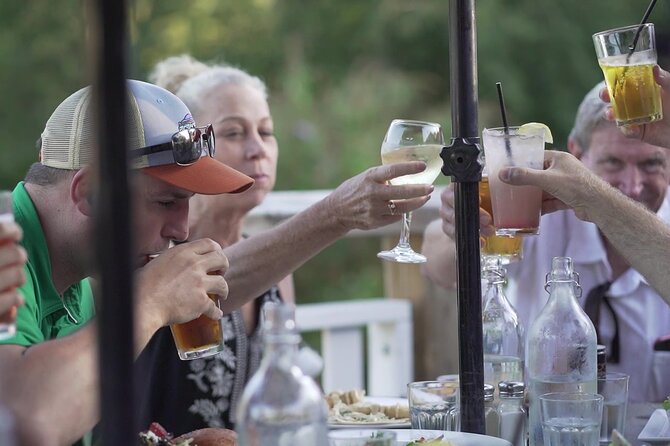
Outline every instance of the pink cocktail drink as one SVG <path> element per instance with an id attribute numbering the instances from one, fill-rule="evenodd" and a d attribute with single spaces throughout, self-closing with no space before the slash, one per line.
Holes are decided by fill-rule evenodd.
<path id="1" fill-rule="evenodd" d="M 518 127 L 510 127 L 507 135 L 502 128 L 487 129 L 483 130 L 483 140 L 489 176 L 494 223 L 497 235 L 511 236 L 538 233 L 541 208 L 542 192 L 539 188 L 530 186 L 512 186 L 500 181 L 498 175 L 501 168 L 508 166 L 513 166 L 539 169 L 543 168 L 544 135 L 542 131 L 527 131 L 520 135 Z"/>

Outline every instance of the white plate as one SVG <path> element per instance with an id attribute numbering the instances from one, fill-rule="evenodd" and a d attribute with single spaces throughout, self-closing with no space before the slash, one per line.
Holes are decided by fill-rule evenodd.
<path id="1" fill-rule="evenodd" d="M 394 429 L 388 429 L 397 433 L 397 441 L 396 446 L 404 446 L 409 442 L 423 437 L 429 439 L 436 438 L 443 434 L 443 439 L 451 442 L 456 446 L 512 446 L 509 442 L 498 438 L 475 434 L 467 433 L 430 430 Z M 330 431 L 329 438 L 369 438 L 378 430 L 374 429 L 350 429 L 346 430 Z"/>
<path id="2" fill-rule="evenodd" d="M 653 413 L 645 426 L 638 436 L 638 440 L 655 445 L 665 445 L 670 444 L 670 422 L 667 411 L 663 409 L 656 409 Z"/>
<path id="3" fill-rule="evenodd" d="M 400 422 L 392 419 L 385 422 L 346 422 L 328 423 L 328 427 L 331 429 L 340 429 L 359 428 L 382 429 L 405 428 L 411 427 L 410 421 Z M 364 402 L 374 403 L 386 406 L 393 406 L 397 404 L 402 404 L 407 406 L 408 402 L 406 398 L 386 397 L 376 397 L 366 396 L 362 398 Z"/>

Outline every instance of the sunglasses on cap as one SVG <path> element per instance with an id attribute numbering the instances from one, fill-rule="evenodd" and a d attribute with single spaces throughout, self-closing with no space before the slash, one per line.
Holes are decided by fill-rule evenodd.
<path id="1" fill-rule="evenodd" d="M 129 151 L 134 168 L 141 168 L 175 164 L 182 166 L 188 166 L 193 164 L 203 156 L 210 155 L 208 156 L 213 157 L 215 153 L 215 140 L 213 127 L 211 124 L 207 126 L 198 128 L 194 127 L 181 130 L 173 134 L 170 141 L 165 143 L 145 147 Z"/>

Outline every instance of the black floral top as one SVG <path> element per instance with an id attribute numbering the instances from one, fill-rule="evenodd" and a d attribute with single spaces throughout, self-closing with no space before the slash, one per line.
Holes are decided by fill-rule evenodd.
<path id="1" fill-rule="evenodd" d="M 247 336 L 241 311 L 237 310 L 221 318 L 222 330 L 225 343 L 224 350 L 217 355 L 207 358 L 185 361 L 179 359 L 169 327 L 164 327 L 157 332 L 137 360 L 135 370 L 136 391 L 140 426 L 147 426 L 156 420 L 170 432 L 180 434 L 206 427 L 221 427 L 233 429 L 235 421 L 235 410 L 245 385 L 259 366 L 262 353 L 262 346 L 259 323 L 251 335 Z M 255 300 L 256 321 L 260 321 L 262 307 L 269 302 L 281 302 L 279 289 L 275 286 Z"/>

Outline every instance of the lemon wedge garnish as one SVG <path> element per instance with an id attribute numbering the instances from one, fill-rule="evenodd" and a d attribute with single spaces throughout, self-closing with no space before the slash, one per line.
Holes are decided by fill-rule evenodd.
<path id="1" fill-rule="evenodd" d="M 553 143 L 553 137 L 551 131 L 547 125 L 542 123 L 535 122 L 532 122 L 521 125 L 518 130 L 518 134 L 523 135 L 543 134 L 545 143 Z"/>

